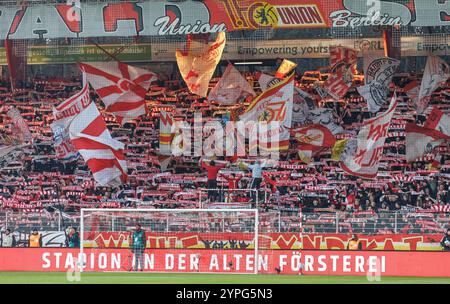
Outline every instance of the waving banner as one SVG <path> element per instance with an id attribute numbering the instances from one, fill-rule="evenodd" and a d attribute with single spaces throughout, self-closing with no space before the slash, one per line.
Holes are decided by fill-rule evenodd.
<path id="1" fill-rule="evenodd" d="M 233 104 L 237 102 L 241 99 L 249 95 L 256 96 L 256 94 L 253 89 L 247 81 L 233 65 L 229 64 L 224 72 L 222 76 L 214 88 L 210 92 L 208 96 L 208 100 L 212 101 L 216 101 L 220 103 L 229 105 Z"/>
<path id="2" fill-rule="evenodd" d="M 315 124 L 319 124 L 323 125 L 329 129 L 332 133 L 334 135 L 341 133 L 344 131 L 342 127 L 334 122 L 333 115 L 333 111 L 332 109 L 322 108 L 315 108 L 317 109 L 310 110 L 309 113 L 309 119 Z"/>
<path id="3" fill-rule="evenodd" d="M 353 75 L 352 71 L 350 67 L 345 65 L 341 65 L 340 67 L 336 68 L 335 74 L 330 75 L 324 83 L 322 87 L 324 91 L 334 98 L 337 102 L 341 97 L 342 99 L 351 87 L 353 80 Z"/>
<path id="4" fill-rule="evenodd" d="M 76 157 L 77 153 L 70 140 L 69 129 L 70 124 L 75 117 L 90 104 L 89 87 L 84 72 L 83 75 L 83 82 L 84 84 L 82 90 L 73 96 L 64 101 L 53 109 L 54 122 L 50 126 L 54 135 L 54 147 L 58 158 L 66 160 Z"/>
<path id="5" fill-rule="evenodd" d="M 340 66 L 344 65 L 346 66 L 350 66 L 356 64 L 358 56 L 357 57 L 358 53 L 356 50 L 345 47 L 339 46 L 331 46 L 329 47 L 330 53 L 330 64 L 331 72 L 334 73 L 338 70 Z"/>
<path id="6" fill-rule="evenodd" d="M 277 70 L 275 74 L 275 77 L 281 79 L 288 75 L 291 71 L 297 67 L 297 64 L 289 60 L 285 59 L 284 58 L 281 64 Z"/>
<path id="7" fill-rule="evenodd" d="M 420 88 L 419 95 L 417 102 L 416 108 L 418 113 L 421 114 L 427 107 L 432 93 L 438 88 L 440 84 L 446 81 L 450 76 L 450 68 L 448 64 L 442 59 L 436 56 L 429 56 L 426 65 Z"/>
<path id="8" fill-rule="evenodd" d="M 180 72 L 190 91 L 193 93 L 203 97 L 207 97 L 209 83 L 219 61 L 220 61 L 226 42 L 226 37 L 225 32 L 218 33 L 215 43 L 210 44 L 206 44 L 195 41 L 192 41 L 188 46 L 186 51 L 176 50 L 176 59 Z"/>
<path id="9" fill-rule="evenodd" d="M 298 142 L 297 148 L 299 156 L 302 161 L 306 163 L 310 163 L 312 159 L 316 154 L 325 149 L 331 147 L 335 144 L 336 140 L 330 130 L 324 126 L 319 124 L 316 124 L 305 127 L 291 130 L 291 134 Z"/>
<path id="10" fill-rule="evenodd" d="M 75 116 L 70 125 L 69 130 L 70 138 L 73 145 L 82 156 L 86 162 L 98 184 L 102 186 L 118 186 L 127 179 L 127 169 L 125 157 L 123 152 L 124 144 L 112 138 L 102 116 L 94 103 L 90 103 L 85 109 Z"/>
<path id="11" fill-rule="evenodd" d="M 165 111 L 161 111 L 160 114 L 160 140 L 159 144 L 160 154 L 163 155 L 172 155 L 171 147 L 171 143 L 173 138 L 172 130 L 173 120 L 172 114 Z"/>
<path id="12" fill-rule="evenodd" d="M 284 150 L 288 148 L 290 135 L 288 130 L 291 128 L 292 120 L 293 97 L 294 87 L 294 74 L 279 83 L 271 87 L 253 100 L 252 104 L 246 109 L 245 113 L 240 116 L 240 120 L 244 122 L 255 123 L 252 128 L 259 128 L 258 138 L 260 148 L 268 150 L 273 146 L 277 150 Z M 261 130 L 259 123 L 267 123 L 267 130 Z M 272 130 L 271 122 L 279 122 Z"/>
<path id="13" fill-rule="evenodd" d="M 415 161 L 422 156 L 429 153 L 432 153 L 434 149 L 445 141 L 450 139 L 450 136 L 444 134 L 434 129 L 424 127 L 420 127 L 412 123 L 407 123 L 405 129 L 406 134 L 405 138 L 406 148 L 406 160 L 409 162 Z"/>
<path id="14" fill-rule="evenodd" d="M 394 114 L 397 104 L 396 94 L 393 95 L 389 108 L 387 111 L 371 119 L 364 121 L 357 138 L 357 146 L 353 155 L 349 157 L 345 157 L 341 163 L 341 168 L 348 174 L 365 178 L 375 178 L 377 175 L 379 162 L 383 153 L 383 148 L 388 132 L 391 119 Z"/>
<path id="15" fill-rule="evenodd" d="M 301 88 L 294 87 L 294 100 L 293 109 L 292 122 L 295 123 L 306 124 L 309 119 L 309 111 L 315 109 L 316 107 L 315 103 L 312 97 L 306 92 L 300 89 Z"/>
<path id="16" fill-rule="evenodd" d="M 156 74 L 146 70 L 128 65 L 121 62 L 101 62 L 97 63 L 80 63 L 80 67 L 86 74 L 87 79 L 96 91 L 106 106 L 106 112 L 112 113 L 121 125 L 133 119 L 146 113 L 145 96 L 151 83 L 157 79 Z"/>
<path id="17" fill-rule="evenodd" d="M 383 104 L 385 103 L 389 93 L 389 89 L 392 78 L 400 63 L 399 60 L 387 57 L 383 57 L 381 58 L 377 58 L 371 61 L 367 66 L 365 71 L 366 83 L 365 85 L 357 88 L 359 93 L 367 102 L 369 111 L 373 113 L 378 112 Z"/>
<path id="18" fill-rule="evenodd" d="M 450 136 L 450 116 L 446 115 L 440 110 L 436 107 L 434 107 L 428 117 L 424 125 L 425 128 L 433 129 L 438 131 L 448 136 Z"/>

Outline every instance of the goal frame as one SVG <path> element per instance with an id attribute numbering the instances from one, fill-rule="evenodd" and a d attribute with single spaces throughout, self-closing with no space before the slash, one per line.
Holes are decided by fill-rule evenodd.
<path id="1" fill-rule="evenodd" d="M 259 260 L 259 210 L 257 209 L 191 209 L 160 209 L 144 208 L 140 209 L 134 208 L 123 208 L 125 209 L 117 208 L 80 208 L 80 249 L 79 251 L 82 261 L 80 262 L 84 263 L 83 254 L 84 250 L 83 242 L 84 240 L 84 220 L 85 212 L 93 212 L 97 211 L 102 212 L 164 212 L 177 213 L 200 212 L 221 212 L 225 213 L 240 212 L 244 212 L 253 213 L 255 217 L 254 232 L 254 255 L 255 265 L 254 274 L 258 274 Z M 82 264 L 79 269 L 80 272 L 83 272 L 84 268 Z"/>

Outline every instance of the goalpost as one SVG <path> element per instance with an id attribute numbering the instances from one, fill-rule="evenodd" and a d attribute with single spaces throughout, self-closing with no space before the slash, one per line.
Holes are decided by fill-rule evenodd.
<path id="1" fill-rule="evenodd" d="M 124 271 L 218 273 L 258 273 L 259 259 L 259 214 L 257 209 L 122 209 L 82 208 L 81 212 L 80 225 L 80 240 L 79 271 Z M 140 247 L 139 243 L 142 233 L 136 231 L 138 223 L 145 234 L 145 248 Z"/>

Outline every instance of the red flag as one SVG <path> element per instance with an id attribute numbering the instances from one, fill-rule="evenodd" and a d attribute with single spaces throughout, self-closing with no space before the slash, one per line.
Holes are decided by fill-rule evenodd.
<path id="1" fill-rule="evenodd" d="M 27 45 L 26 40 L 14 40 L 6 39 L 5 42 L 6 55 L 7 59 L 12 89 L 17 88 L 19 83 L 26 80 L 27 54 Z"/>

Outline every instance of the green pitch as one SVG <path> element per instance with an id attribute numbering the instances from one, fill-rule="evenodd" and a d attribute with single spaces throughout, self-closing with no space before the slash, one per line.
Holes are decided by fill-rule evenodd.
<path id="1" fill-rule="evenodd" d="M 430 278 L 408 277 L 382 277 L 380 282 L 369 282 L 366 277 L 346 276 L 312 276 L 308 275 L 304 276 L 280 275 L 244 275 L 222 274 L 180 274 L 158 273 L 81 273 L 81 281 L 68 281 L 66 273 L 24 272 L 0 272 L 0 284 L 26 284 L 30 283 L 51 284 L 140 284 L 231 284 L 249 283 L 247 284 L 356 284 L 450 284 L 450 278 Z"/>

